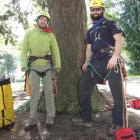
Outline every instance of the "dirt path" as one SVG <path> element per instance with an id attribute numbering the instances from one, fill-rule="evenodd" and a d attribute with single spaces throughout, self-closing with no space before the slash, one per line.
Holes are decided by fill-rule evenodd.
<path id="1" fill-rule="evenodd" d="M 36 126 L 33 130 L 26 132 L 24 130 L 24 124 L 29 115 L 29 111 L 24 111 L 24 107 L 21 111 L 16 112 L 16 124 L 15 126 L 16 130 L 14 131 L 0 130 L 0 140 L 114 140 L 114 138 L 112 137 L 108 137 L 108 130 L 111 125 L 111 113 L 110 111 L 106 112 L 102 112 L 98 114 L 93 114 L 93 127 L 89 128 L 82 126 L 76 126 L 71 123 L 71 120 L 74 116 L 71 114 L 58 114 L 56 115 L 55 126 L 49 130 L 46 129 L 45 124 L 45 114 L 38 113 L 38 121 L 37 128 Z M 139 134 L 140 132 L 140 110 L 131 109 L 127 109 L 129 110 L 129 123 L 131 127 L 135 129 Z M 140 78 L 139 79 L 135 78 L 137 79 L 129 79 L 128 82 L 128 89 L 127 89 L 129 94 L 132 93 L 131 95 L 139 98 L 139 94 L 134 94 L 139 92 Z M 15 93 L 14 96 L 15 109 L 16 109 L 27 101 L 28 99 L 25 95 L 25 93 Z"/>
<path id="2" fill-rule="evenodd" d="M 16 115 L 16 126 L 15 124 L 16 131 L 12 132 L 13 131 L 8 131 L 4 130 L 0 131 L 0 140 L 114 140 L 114 138 L 112 137 L 108 137 L 107 132 L 108 134 L 108 130 L 111 124 L 111 112 L 104 112 L 97 115 L 94 114 L 93 117 L 93 126 L 90 128 L 89 128 L 82 126 L 77 126 L 72 124 L 71 121 L 73 115 L 69 114 L 58 114 L 56 115 L 55 126 L 49 130 L 46 129 L 45 124 L 45 115 L 41 113 L 38 114 L 38 125 L 33 130 L 26 132 L 24 130 L 24 126 L 25 118 L 26 120 L 30 112 L 17 112 Z M 131 127 L 135 129 L 140 133 L 140 111 L 134 111 L 132 108 L 129 112 L 129 120 Z"/>

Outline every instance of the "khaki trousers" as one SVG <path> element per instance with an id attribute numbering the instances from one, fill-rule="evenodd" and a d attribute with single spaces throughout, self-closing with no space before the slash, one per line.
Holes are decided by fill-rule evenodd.
<path id="1" fill-rule="evenodd" d="M 37 111 L 38 102 L 40 97 L 40 82 L 41 78 L 39 74 L 37 74 L 37 72 L 33 70 L 31 70 L 30 73 L 29 77 L 30 81 L 31 96 L 30 101 L 30 120 L 35 121 L 36 121 Z M 55 106 L 54 99 L 53 88 L 52 73 L 50 69 L 49 72 L 48 70 L 45 76 L 43 76 L 42 80 L 44 93 L 45 97 L 46 108 L 47 114 L 47 118 L 54 118 L 55 116 Z"/>

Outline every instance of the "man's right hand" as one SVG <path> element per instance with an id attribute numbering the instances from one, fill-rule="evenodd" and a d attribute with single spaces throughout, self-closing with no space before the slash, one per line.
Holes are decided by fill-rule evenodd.
<path id="1" fill-rule="evenodd" d="M 82 69 L 84 72 L 87 71 L 88 64 L 86 63 L 84 63 L 82 67 Z"/>

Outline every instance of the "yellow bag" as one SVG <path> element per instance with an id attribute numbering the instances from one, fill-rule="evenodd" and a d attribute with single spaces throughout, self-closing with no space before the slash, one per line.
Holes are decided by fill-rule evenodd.
<path id="1" fill-rule="evenodd" d="M 0 80 L 0 129 L 3 128 L 9 127 L 10 126 L 14 126 L 15 122 L 15 118 L 13 104 L 12 90 L 11 89 L 10 78 L 8 79 Z"/>

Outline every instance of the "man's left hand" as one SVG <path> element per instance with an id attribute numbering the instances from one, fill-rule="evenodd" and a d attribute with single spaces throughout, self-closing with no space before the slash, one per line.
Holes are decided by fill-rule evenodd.
<path id="1" fill-rule="evenodd" d="M 118 57 L 116 56 L 112 56 L 109 60 L 109 61 L 107 65 L 107 69 L 111 69 L 116 67 L 114 66 L 116 66 Z"/>

